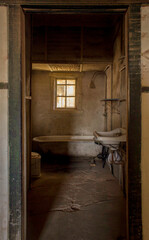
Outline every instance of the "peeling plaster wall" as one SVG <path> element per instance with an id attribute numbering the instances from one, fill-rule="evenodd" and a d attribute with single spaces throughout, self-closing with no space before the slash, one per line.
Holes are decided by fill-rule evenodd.
<path id="1" fill-rule="evenodd" d="M 148 240 L 149 238 L 149 205 L 148 207 L 149 201 L 149 189 L 148 185 L 149 181 L 149 156 L 148 158 L 149 152 L 148 153 L 149 143 L 149 6 L 147 6 L 141 8 L 141 33 L 142 37 L 141 46 L 141 64 L 142 86 L 142 136 L 141 155 L 142 161 L 141 167 L 142 169 L 142 212 L 143 234 L 143 240 Z"/>
<path id="2" fill-rule="evenodd" d="M 4 46 L 0 48 L 0 239 L 3 240 L 7 240 L 8 238 L 8 205 L 8 46 L 7 41 L 8 43 L 8 37 L 7 33 L 8 29 L 7 21 L 8 21 L 7 11 L 7 7 L 0 7 L 0 46 Z"/>
<path id="3" fill-rule="evenodd" d="M 32 76 L 32 129 L 33 137 L 43 135 L 93 135 L 93 130 L 103 131 L 105 128 L 105 117 L 103 116 L 104 112 L 104 104 L 99 100 L 105 98 L 105 74 L 100 74 L 95 78 L 95 82 L 96 88 L 91 90 L 90 86 L 90 82 L 94 72 L 87 72 L 83 73 L 77 90 L 79 93 L 79 109 L 75 111 L 71 110 L 67 112 L 65 111 L 58 111 L 51 109 L 51 103 L 53 99 L 52 91 L 54 91 L 50 82 L 49 72 L 39 71 L 33 71 Z"/>

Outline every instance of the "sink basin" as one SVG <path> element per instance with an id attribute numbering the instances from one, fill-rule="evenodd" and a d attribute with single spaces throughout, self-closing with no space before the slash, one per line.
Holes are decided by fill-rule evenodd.
<path id="1" fill-rule="evenodd" d="M 126 142 L 126 130 L 122 128 L 117 128 L 111 131 L 104 132 L 100 132 L 94 131 L 93 136 L 94 134 L 94 141 L 95 141 L 105 146 L 110 147 L 118 147 L 121 141 L 122 142 Z"/>

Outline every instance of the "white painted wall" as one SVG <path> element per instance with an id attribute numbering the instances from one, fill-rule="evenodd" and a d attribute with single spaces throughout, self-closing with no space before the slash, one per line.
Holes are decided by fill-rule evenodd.
<path id="1" fill-rule="evenodd" d="M 8 219 L 9 221 L 8 212 L 8 159 L 8 89 L 0 89 L 0 240 L 7 240 L 8 238 Z M 0 83 L 7 83 L 8 81 L 8 33 L 7 35 L 8 27 L 8 22 L 7 7 L 1 5 L 0 10 Z"/>

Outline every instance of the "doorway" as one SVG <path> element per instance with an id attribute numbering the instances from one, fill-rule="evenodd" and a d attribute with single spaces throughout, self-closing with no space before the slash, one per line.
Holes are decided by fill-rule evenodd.
<path id="1" fill-rule="evenodd" d="M 100 121 L 100 128 L 94 123 L 91 129 L 98 128 L 98 131 L 112 130 L 114 128 L 121 127 L 126 128 L 126 104 L 127 100 L 126 91 L 127 87 L 125 69 L 126 56 L 125 55 L 125 17 L 124 13 L 116 14 L 99 14 L 76 14 L 75 16 L 70 14 L 59 15 L 33 14 L 28 18 L 32 23 L 32 29 L 29 34 L 32 39 L 32 54 L 34 73 L 28 78 L 33 80 L 26 85 L 29 90 L 29 95 L 27 100 L 31 100 L 30 95 L 32 91 L 32 112 L 32 127 L 30 127 L 30 118 L 31 106 L 29 101 L 28 112 L 28 133 L 27 137 L 29 145 L 27 149 L 28 155 L 28 187 L 35 186 L 38 181 L 31 185 L 31 164 L 30 160 L 31 150 L 30 145 L 31 137 L 31 128 L 33 132 L 32 138 L 42 135 L 47 135 L 37 131 L 42 128 L 42 131 L 50 132 L 52 136 L 58 134 L 59 131 L 61 135 L 72 135 L 71 130 L 77 129 L 72 122 L 75 121 L 75 113 L 70 118 L 68 109 L 64 109 L 62 98 L 59 103 L 54 102 L 61 96 L 52 98 L 55 92 L 60 86 L 62 90 L 62 83 L 56 88 L 55 81 L 65 81 L 65 84 L 70 81 L 77 81 L 77 86 L 76 90 L 84 94 L 82 90 L 77 88 L 83 84 L 78 81 L 83 81 L 80 75 L 86 75 L 86 85 L 89 86 L 89 91 L 93 91 L 91 84 L 94 83 L 96 90 L 100 95 L 100 100 L 109 98 L 110 104 L 104 103 L 104 106 L 99 105 L 101 109 L 98 116 L 94 116 Z M 39 113 L 40 109 L 49 113 L 48 109 L 43 110 L 44 106 L 38 98 L 43 93 L 42 99 L 44 99 L 45 93 L 45 89 L 49 87 L 48 83 L 42 90 L 43 82 L 47 74 L 51 76 L 50 83 L 51 90 L 49 96 L 51 103 L 49 103 L 50 113 L 52 115 L 54 110 L 67 111 L 67 119 L 71 119 L 70 123 L 64 124 L 58 132 L 57 128 L 61 125 L 52 119 L 50 125 L 56 125 L 55 129 L 53 128 L 44 130 L 39 122 L 39 128 L 36 123 L 40 121 L 40 117 L 43 113 Z M 123 191 L 126 192 L 123 179 L 127 180 L 123 168 L 123 175 L 119 177 L 120 173 L 118 167 L 114 166 L 115 177 L 117 177 L 123 188 Z M 39 149 L 42 146 L 33 146 L 32 151 L 36 151 L 42 155 L 42 160 L 55 158 L 44 154 L 49 152 Z M 80 102 L 83 101 L 78 93 L 77 100 L 77 107 L 75 111 L 82 111 Z M 70 147 L 71 144 L 67 142 L 66 147 L 68 157 L 72 156 L 71 149 L 75 147 Z M 120 101 L 116 102 L 110 102 L 116 99 L 120 99 L 121 94 L 123 94 L 123 101 L 119 107 Z M 96 51 L 97 45 L 103 46 L 99 54 Z M 61 148 L 52 143 L 52 150 Z M 94 88 L 94 92 L 90 93 L 97 99 L 96 93 Z M 88 124 L 84 128 L 80 127 L 81 131 L 86 131 Z M 69 95 L 65 97 L 65 104 L 67 107 L 67 98 L 70 98 Z M 74 203 L 75 207 L 79 209 L 81 205 Z M 66 122 L 66 116 L 64 120 L 59 117 L 61 122 Z M 76 148 L 79 153 L 80 142 Z M 109 44 L 109 38 L 112 34 L 112 39 Z M 67 130 L 61 131 L 65 128 L 65 124 L 67 125 Z M 66 88 L 75 86 L 70 84 Z M 103 110 L 105 115 L 101 117 Z M 54 154 L 58 155 L 58 149 Z M 80 76 L 75 78 L 76 73 Z M 60 166 L 63 162 L 61 157 Z M 62 43 L 60 39 L 66 40 Z M 71 116 L 73 109 L 71 105 Z M 81 150 L 86 147 L 82 145 Z M 42 89 L 39 94 L 38 89 Z M 88 129 L 89 135 L 92 133 Z M 33 225 L 30 221 L 28 225 Z M 51 40 L 48 44 L 48 42 L 51 36 Z M 117 70 L 117 64 L 120 69 Z M 57 105 L 59 108 L 63 109 L 56 109 Z M 78 135 L 78 129 L 75 134 Z M 104 85 L 104 89 L 100 88 Z M 74 94 L 71 98 L 75 98 Z M 68 130 L 68 125 L 71 129 Z M 37 103 L 41 104 L 39 107 Z M 86 122 L 82 120 L 83 124 Z M 45 218 L 43 222 L 45 225 Z M 94 102 L 95 105 L 99 104 Z M 52 45 L 53 39 L 54 45 Z M 52 68 L 57 70 L 51 70 Z M 117 87 L 114 87 L 116 83 Z M 53 87 L 55 89 L 53 93 Z M 31 49 L 30 43 L 29 48 Z M 68 67 L 69 71 L 66 70 Z M 53 174 L 49 171 L 51 175 Z M 34 213 L 36 218 L 36 213 Z"/>
<path id="2" fill-rule="evenodd" d="M 24 50 L 21 49 L 21 40 L 23 48 L 25 37 L 24 32 L 24 28 L 20 26 L 22 12 L 20 6 L 12 5 L 9 10 L 9 20 L 10 18 L 9 34 L 13 37 L 9 38 L 9 56 L 10 60 L 9 69 L 9 139 L 10 147 L 9 152 L 10 160 L 10 180 L 9 184 L 10 188 L 10 210 L 11 214 L 10 216 L 9 233 L 12 239 L 17 237 L 23 238 L 26 232 L 25 225 L 25 198 L 22 191 L 26 192 L 25 187 L 26 172 L 23 166 L 26 166 L 24 159 L 26 159 L 25 153 L 22 148 L 24 143 L 22 136 L 22 126 L 21 122 L 22 120 L 21 115 L 23 106 L 22 103 L 22 88 L 21 83 L 24 78 L 24 70 L 25 68 L 22 59 L 24 59 Z M 127 183 L 128 189 L 127 196 L 127 235 L 131 238 L 140 239 L 142 235 L 141 197 L 141 168 L 140 170 L 141 157 L 141 81 L 140 55 L 141 49 L 141 31 L 140 18 L 141 4 L 131 4 L 128 6 L 101 6 L 94 4 L 94 11 L 102 11 L 108 7 L 113 9 L 113 7 L 120 10 L 128 8 L 128 23 L 127 27 L 128 33 L 128 42 L 127 40 L 129 58 L 128 65 L 129 70 L 128 73 L 128 119 L 128 140 L 127 157 L 132 160 L 127 162 L 127 166 L 128 178 Z M 73 11 L 77 9 L 80 11 L 91 11 L 88 9 L 93 9 L 93 5 L 85 7 L 80 4 L 80 6 L 72 5 L 74 6 L 64 6 L 62 7 L 59 5 L 55 7 L 49 4 L 48 9 L 40 8 L 45 12 L 56 11 L 56 12 L 60 10 Z M 28 6 L 24 6 L 24 12 L 27 13 L 39 12 L 39 7 L 35 9 Z M 20 21 L 17 20 L 19 16 Z M 16 137 L 14 142 L 14 136 Z M 137 148 L 133 146 L 138 146 Z"/>

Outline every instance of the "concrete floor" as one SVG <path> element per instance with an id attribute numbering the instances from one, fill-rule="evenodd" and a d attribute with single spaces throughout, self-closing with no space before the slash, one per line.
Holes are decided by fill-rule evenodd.
<path id="1" fill-rule="evenodd" d="M 28 194 L 28 234 L 27 239 L 30 240 L 79 240 L 116 240 L 125 239 L 125 201 L 116 179 L 111 174 L 108 167 L 102 168 L 102 163 L 98 160 L 95 167 L 90 167 L 90 158 L 74 158 L 68 159 L 59 158 L 51 160 L 49 164 L 47 158 L 43 165 L 41 178 L 32 182 L 31 189 Z"/>

